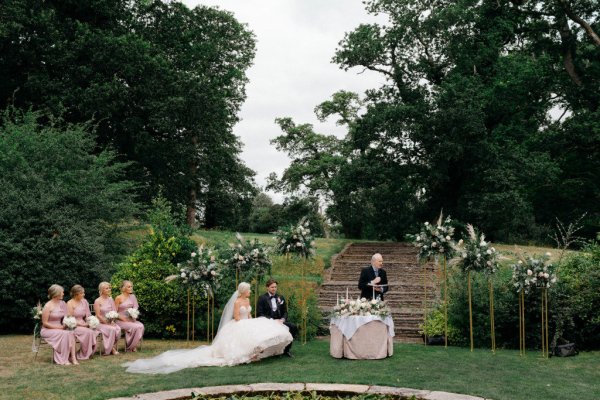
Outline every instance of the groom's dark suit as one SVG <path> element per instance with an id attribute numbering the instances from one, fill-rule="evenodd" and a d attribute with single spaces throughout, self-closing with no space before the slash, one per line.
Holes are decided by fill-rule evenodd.
<path id="1" fill-rule="evenodd" d="M 267 292 L 259 297 L 257 303 L 257 317 L 264 317 L 272 319 L 284 319 L 284 323 L 289 329 L 292 336 L 296 337 L 298 333 L 298 329 L 295 324 L 288 322 L 287 304 L 285 298 L 277 294 L 272 296 Z M 292 342 L 285 348 L 284 353 L 288 354 L 291 348 Z M 275 298 L 275 311 L 273 308 L 271 298 Z"/>
<path id="2" fill-rule="evenodd" d="M 373 287 L 368 285 L 370 282 L 376 278 L 375 272 L 373 266 L 369 266 L 362 269 L 359 280 L 358 287 L 361 291 L 361 298 L 372 299 L 373 297 Z M 381 279 L 379 285 L 387 285 L 388 283 L 386 271 L 381 268 L 378 271 L 378 275 Z M 389 287 L 387 286 L 383 286 L 381 292 L 375 291 L 375 297 L 380 296 L 381 300 L 385 299 L 384 298 L 384 293 L 388 291 Z"/>

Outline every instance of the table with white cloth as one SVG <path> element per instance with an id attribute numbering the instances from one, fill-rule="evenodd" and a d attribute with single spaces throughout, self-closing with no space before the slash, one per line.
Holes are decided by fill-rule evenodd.
<path id="1" fill-rule="evenodd" d="M 394 324 L 391 316 L 387 316 L 383 318 L 376 316 L 345 316 L 332 318 L 330 322 L 330 355 L 335 358 L 362 359 L 381 359 L 393 355 L 393 350 Z"/>

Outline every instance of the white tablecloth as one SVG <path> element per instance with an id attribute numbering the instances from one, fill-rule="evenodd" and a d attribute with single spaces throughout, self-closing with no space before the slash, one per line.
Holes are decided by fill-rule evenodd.
<path id="1" fill-rule="evenodd" d="M 393 339 L 394 333 L 392 317 L 382 319 L 378 317 L 345 317 L 341 318 L 332 319 L 330 326 L 330 355 L 335 358 L 362 359 L 382 359 L 393 355 Z M 344 328 L 344 333 L 340 330 Z"/>
<path id="2" fill-rule="evenodd" d="M 392 317 L 388 315 L 384 318 L 377 316 L 352 316 L 331 318 L 330 324 L 336 326 L 341 331 L 345 338 L 349 340 L 361 326 L 373 321 L 382 321 L 388 328 L 388 334 L 391 338 L 395 336 L 394 327 L 394 323 Z"/>

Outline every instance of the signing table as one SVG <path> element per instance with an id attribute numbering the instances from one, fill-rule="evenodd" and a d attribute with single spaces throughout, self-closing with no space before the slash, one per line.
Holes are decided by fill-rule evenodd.
<path id="1" fill-rule="evenodd" d="M 335 358 L 362 359 L 381 359 L 393 355 L 393 337 L 395 336 L 393 319 L 389 316 L 382 318 L 378 316 L 347 316 L 332 318 L 330 322 L 330 355 Z"/>

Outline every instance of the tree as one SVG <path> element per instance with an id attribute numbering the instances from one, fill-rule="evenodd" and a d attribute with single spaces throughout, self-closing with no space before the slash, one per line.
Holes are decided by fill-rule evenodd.
<path id="1" fill-rule="evenodd" d="M 141 198 L 148 203 L 162 185 L 165 195 L 175 203 L 187 205 L 189 224 L 195 223 L 196 212 L 203 214 L 207 226 L 241 224 L 247 215 L 251 196 L 256 190 L 252 178 L 254 174 L 239 158 L 241 147 L 239 140 L 231 131 L 245 96 L 246 70 L 251 64 L 254 54 L 254 36 L 228 12 L 203 6 L 191 10 L 179 2 L 148 1 L 96 0 L 84 3 L 57 1 L 7 0 L 0 15 L 0 74 L 9 78 L 0 82 L 0 105 L 48 110 L 70 122 L 95 121 L 98 149 L 112 145 L 122 157 L 134 163 L 128 171 L 129 177 L 140 183 Z M 234 215 L 220 220 L 234 206 Z"/>
<path id="2" fill-rule="evenodd" d="M 0 324 L 5 331 L 27 328 L 31 307 L 39 301 L 45 302 L 47 288 L 54 283 L 61 284 L 67 293 L 72 284 L 81 284 L 92 292 L 101 280 L 109 280 L 113 263 L 124 254 L 126 242 L 120 233 L 137 212 L 137 207 L 133 194 L 135 183 L 123 179 L 128 164 L 117 161 L 116 152 L 106 149 L 97 153 L 91 125 L 70 124 L 54 119 L 32 112 L 22 113 L 10 109 L 5 111 L 0 129 L 0 183 L 3 189 L 0 193 L 0 289 L 1 312 Z"/>

